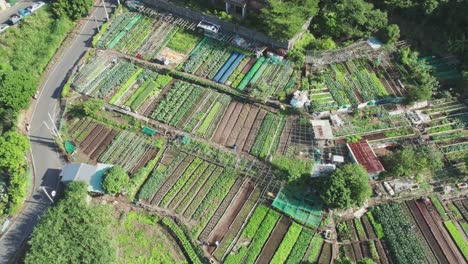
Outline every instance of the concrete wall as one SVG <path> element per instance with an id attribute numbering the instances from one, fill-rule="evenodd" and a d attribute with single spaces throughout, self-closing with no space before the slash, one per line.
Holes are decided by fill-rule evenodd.
<path id="1" fill-rule="evenodd" d="M 143 2 L 158 9 L 164 10 L 168 12 L 173 13 L 186 19 L 196 22 L 202 20 L 221 25 L 222 30 L 234 33 L 242 37 L 256 41 L 274 48 L 292 49 L 295 43 L 303 34 L 310 24 L 311 18 L 303 25 L 303 31 L 287 41 L 278 41 L 274 40 L 262 33 L 236 24 L 226 21 L 220 19 L 216 16 L 207 14 L 178 5 L 166 0 L 140 0 Z"/>

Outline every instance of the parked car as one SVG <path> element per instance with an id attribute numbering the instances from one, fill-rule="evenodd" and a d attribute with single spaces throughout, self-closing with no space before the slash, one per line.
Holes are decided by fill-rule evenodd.
<path id="1" fill-rule="evenodd" d="M 1 24 L 0 27 L 0 33 L 4 32 L 6 29 L 10 27 L 9 25 L 5 24 Z"/>
<path id="2" fill-rule="evenodd" d="M 31 13 L 29 10 L 25 9 L 19 9 L 18 11 L 22 17 L 25 17 L 30 15 Z"/>
<path id="3" fill-rule="evenodd" d="M 41 1 L 36 3 L 35 3 L 27 8 L 27 10 L 28 10 L 32 13 L 36 11 L 45 5 L 45 3 Z"/>
<path id="4" fill-rule="evenodd" d="M 23 18 L 21 15 L 15 14 L 11 16 L 9 20 L 9 22 L 13 25 L 15 25 L 20 22 Z"/>

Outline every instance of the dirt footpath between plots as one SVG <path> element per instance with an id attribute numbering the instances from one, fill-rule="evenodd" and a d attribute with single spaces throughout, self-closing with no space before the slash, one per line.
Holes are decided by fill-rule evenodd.
<path id="1" fill-rule="evenodd" d="M 250 196 L 253 191 L 255 187 L 252 182 L 247 182 L 242 188 L 240 193 L 239 193 L 221 219 L 216 226 L 212 231 L 208 238 L 209 243 L 213 244 L 217 241 L 221 241 L 224 237 L 228 231 L 232 223 Z M 209 250 L 210 254 L 216 249 L 211 247 Z"/>

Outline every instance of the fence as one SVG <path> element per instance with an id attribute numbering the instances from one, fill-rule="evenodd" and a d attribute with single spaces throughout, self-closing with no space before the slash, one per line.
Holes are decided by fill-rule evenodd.
<path id="1" fill-rule="evenodd" d="M 210 14 L 206 14 L 186 7 L 180 6 L 167 0 L 140 0 L 144 3 L 177 15 L 189 20 L 196 22 L 203 20 L 220 25 L 223 30 L 240 36 L 244 38 L 266 44 L 274 48 L 292 49 L 296 41 L 301 38 L 305 31 L 309 27 L 311 19 L 308 19 L 302 27 L 302 31 L 287 41 L 277 41 L 260 32 L 236 24 L 228 21 L 222 20 L 216 16 Z"/>

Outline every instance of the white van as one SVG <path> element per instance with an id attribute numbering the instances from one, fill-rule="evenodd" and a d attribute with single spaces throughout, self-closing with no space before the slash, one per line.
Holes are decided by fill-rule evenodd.
<path id="1" fill-rule="evenodd" d="M 27 8 L 31 13 L 32 13 L 36 11 L 45 5 L 45 3 L 41 1 L 40 1 L 36 3 L 35 3 Z"/>

